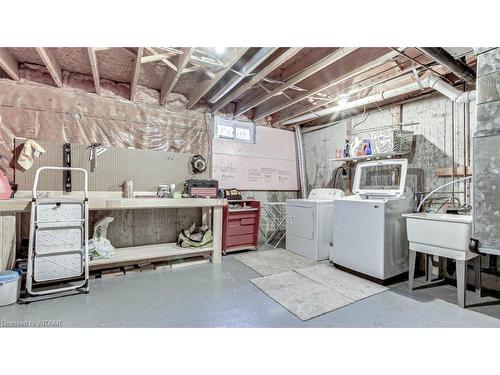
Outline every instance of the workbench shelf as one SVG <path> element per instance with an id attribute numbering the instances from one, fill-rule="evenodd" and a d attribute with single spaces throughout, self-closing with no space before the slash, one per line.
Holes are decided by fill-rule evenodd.
<path id="1" fill-rule="evenodd" d="M 178 247 L 176 243 L 164 243 L 162 244 L 146 245 L 121 248 L 116 248 L 114 256 L 110 258 L 90 260 L 90 269 L 91 271 L 138 264 L 151 263 L 177 259 L 195 257 L 212 253 L 213 247 L 189 248 Z"/>

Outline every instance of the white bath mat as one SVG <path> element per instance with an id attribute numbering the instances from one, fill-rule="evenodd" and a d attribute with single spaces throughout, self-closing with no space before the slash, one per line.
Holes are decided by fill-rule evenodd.
<path id="1" fill-rule="evenodd" d="M 314 261 L 291 252 L 284 249 L 273 249 L 271 250 L 264 250 L 240 254 L 231 255 L 236 259 L 254 270 L 262 276 L 266 276 L 280 273 L 296 269 L 309 267 L 318 263 Z"/>
<path id="2" fill-rule="evenodd" d="M 303 321 L 313 318 L 345 306 L 365 298 L 385 291 L 387 288 L 339 270 L 329 265 L 321 264 L 310 267 L 254 279 L 251 282 L 293 314 Z"/>

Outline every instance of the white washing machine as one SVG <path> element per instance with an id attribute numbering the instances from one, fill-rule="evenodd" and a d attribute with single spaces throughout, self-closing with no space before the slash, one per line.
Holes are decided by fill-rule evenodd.
<path id="1" fill-rule="evenodd" d="M 332 222 L 333 216 L 333 200 L 344 195 L 343 191 L 338 189 L 313 189 L 309 195 L 308 199 L 291 199 L 287 200 L 286 226 L 286 249 L 295 253 L 316 261 L 328 259 L 331 246 L 332 246 L 333 226 Z"/>
<path id="2" fill-rule="evenodd" d="M 407 168 L 407 159 L 395 159 L 360 163 L 356 168 L 353 186 L 353 195 L 337 199 L 334 203 L 335 214 L 333 218 L 333 247 L 330 254 L 330 260 L 336 265 L 368 276 L 382 281 L 408 271 L 408 243 L 406 235 L 406 223 L 401 214 L 414 211 L 415 204 L 413 191 L 405 187 Z"/>

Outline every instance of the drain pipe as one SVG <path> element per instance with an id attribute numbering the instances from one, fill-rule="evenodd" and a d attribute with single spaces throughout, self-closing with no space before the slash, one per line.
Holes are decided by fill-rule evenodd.
<path id="1" fill-rule="evenodd" d="M 283 122 L 283 125 L 288 125 L 306 122 L 313 119 L 337 112 L 358 107 L 377 102 L 397 96 L 406 94 L 420 90 L 419 84 L 415 82 L 396 89 L 387 91 L 350 102 L 344 105 L 338 105 L 302 115 Z"/>
<path id="2" fill-rule="evenodd" d="M 301 198 L 307 198 L 307 192 L 306 171 L 305 160 L 303 148 L 303 142 L 301 128 L 299 124 L 294 126 L 295 131 L 297 148 L 298 161 L 299 165 L 299 176 L 300 186 Z"/>
<path id="3" fill-rule="evenodd" d="M 384 91 L 380 93 L 362 98 L 348 103 L 344 105 L 338 105 L 302 115 L 283 122 L 283 125 L 290 125 L 307 122 L 307 121 L 327 115 L 370 104 L 418 91 L 431 88 L 446 96 L 455 102 L 460 103 L 466 103 L 475 100 L 476 96 L 476 90 L 463 92 L 452 86 L 433 74 L 430 74 L 427 78 L 422 80 L 418 77 L 417 81 L 391 90 Z"/>
<path id="4" fill-rule="evenodd" d="M 427 79 L 426 86 L 431 88 L 437 91 L 446 96 L 456 103 L 467 103 L 476 100 L 476 90 L 468 91 L 464 92 L 458 89 L 447 83 L 435 75 L 431 74 Z"/>
<path id="5" fill-rule="evenodd" d="M 426 55 L 458 76 L 470 84 L 475 84 L 476 79 L 476 75 L 474 71 L 466 64 L 459 60 L 454 59 L 449 53 L 442 48 L 436 47 L 419 47 L 418 49 Z"/>

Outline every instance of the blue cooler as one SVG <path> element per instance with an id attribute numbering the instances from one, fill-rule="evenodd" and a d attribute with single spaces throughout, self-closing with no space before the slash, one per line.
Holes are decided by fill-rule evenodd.
<path id="1" fill-rule="evenodd" d="M 0 306 L 10 305 L 16 302 L 19 296 L 20 292 L 21 281 L 19 273 L 15 271 L 0 271 Z"/>

